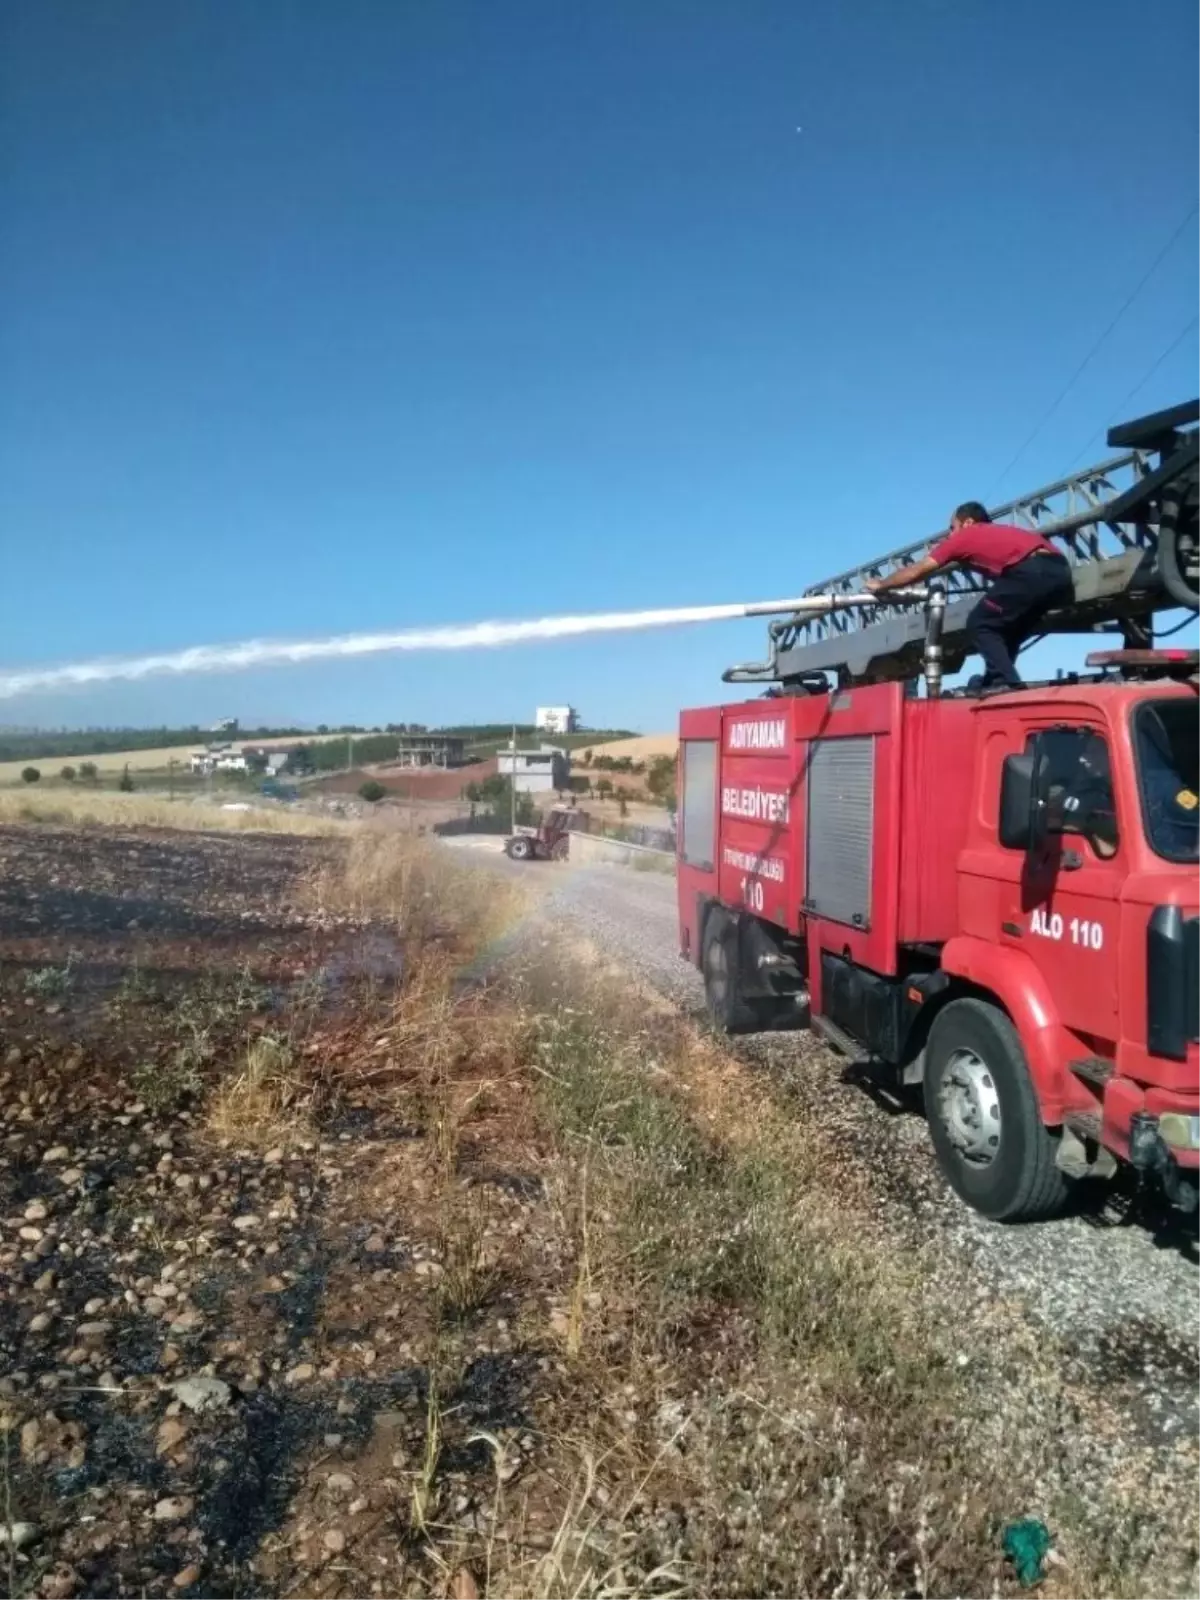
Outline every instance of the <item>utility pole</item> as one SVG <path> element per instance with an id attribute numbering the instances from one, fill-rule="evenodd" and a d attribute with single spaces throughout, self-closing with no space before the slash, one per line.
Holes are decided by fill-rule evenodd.
<path id="1" fill-rule="evenodd" d="M 347 734 L 347 772 L 351 771 L 353 767 L 353 732 Z"/>
<path id="2" fill-rule="evenodd" d="M 511 833 L 515 836 L 517 823 L 516 784 L 516 749 L 517 731 L 515 723 L 512 729 L 510 769 L 510 805 L 511 809 L 510 826 Z"/>
<path id="3" fill-rule="evenodd" d="M 174 758 L 169 758 L 168 766 L 169 800 L 173 802 L 175 795 L 174 775 L 175 773 L 176 762 Z"/>

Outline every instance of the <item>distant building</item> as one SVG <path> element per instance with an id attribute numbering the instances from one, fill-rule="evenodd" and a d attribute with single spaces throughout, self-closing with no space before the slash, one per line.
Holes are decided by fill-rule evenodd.
<path id="1" fill-rule="evenodd" d="M 229 747 L 211 748 L 202 752 L 194 753 L 190 758 L 190 768 L 193 773 L 207 774 L 214 771 L 234 771 L 245 772 L 249 770 L 250 763 L 244 753 L 234 751 Z"/>
<path id="2" fill-rule="evenodd" d="M 397 735 L 398 749 L 394 764 L 407 768 L 416 768 L 427 766 L 446 768 L 465 764 L 466 758 L 466 737 L 437 733 Z"/>
<path id="3" fill-rule="evenodd" d="M 523 750 L 501 749 L 497 754 L 497 770 L 500 776 L 509 777 L 518 792 L 543 793 L 566 789 L 570 768 L 566 751 L 544 743 L 538 750 Z"/>
<path id="4" fill-rule="evenodd" d="M 574 707 L 568 706 L 558 706 L 538 707 L 536 711 L 535 724 L 538 731 L 562 735 L 574 733 L 578 726 L 578 715 Z"/>

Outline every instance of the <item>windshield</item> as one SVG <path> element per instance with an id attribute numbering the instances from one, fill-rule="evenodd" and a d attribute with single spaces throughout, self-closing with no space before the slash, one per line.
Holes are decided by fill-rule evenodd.
<path id="1" fill-rule="evenodd" d="M 1189 698 L 1145 702 L 1134 714 L 1135 745 L 1144 821 L 1148 841 L 1157 854 L 1173 862 L 1193 862 L 1200 858 L 1200 788 L 1197 704 Z"/>

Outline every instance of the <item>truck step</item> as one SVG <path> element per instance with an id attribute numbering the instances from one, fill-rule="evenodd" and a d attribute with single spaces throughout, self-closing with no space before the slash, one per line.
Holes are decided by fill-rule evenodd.
<path id="1" fill-rule="evenodd" d="M 813 1015 L 810 1020 L 810 1029 L 840 1054 L 855 1063 L 867 1063 L 871 1058 L 870 1051 L 828 1018 L 821 1015 Z"/>
<path id="2" fill-rule="evenodd" d="M 1094 1085 L 1102 1088 L 1113 1075 L 1115 1069 L 1113 1061 L 1095 1056 L 1084 1058 L 1069 1062 L 1070 1070 L 1077 1076 Z"/>

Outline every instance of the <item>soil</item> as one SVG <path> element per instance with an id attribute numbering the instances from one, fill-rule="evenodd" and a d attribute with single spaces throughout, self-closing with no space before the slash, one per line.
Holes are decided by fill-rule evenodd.
<path id="1" fill-rule="evenodd" d="M 371 1072 L 390 1066 L 388 1029 L 403 956 L 392 931 L 321 911 L 311 885 L 336 859 L 340 841 L 119 830 L 0 830 L 0 1374 L 3 1516 L 19 1549 L 0 1550 L 11 1593 L 48 1595 L 374 1594 L 423 1591 L 443 1585 L 412 1509 L 418 1489 L 426 1522 L 476 1537 L 494 1497 L 498 1450 L 511 1474 L 536 1470 L 538 1396 L 554 1389 L 543 1280 L 556 1269 L 544 1246 L 545 1193 L 500 1082 L 491 1086 L 486 1114 L 453 1157 L 480 1256 L 462 1317 L 444 1331 L 445 1220 L 436 1201 L 436 1150 L 418 1088 L 373 1095 Z M 273 1148 L 221 1131 L 209 1110 L 259 1039 L 303 1062 L 315 1091 Z M 460 1064 L 471 1091 L 482 1064 Z M 438 1434 L 433 1468 L 427 1468 L 431 1423 Z"/>

